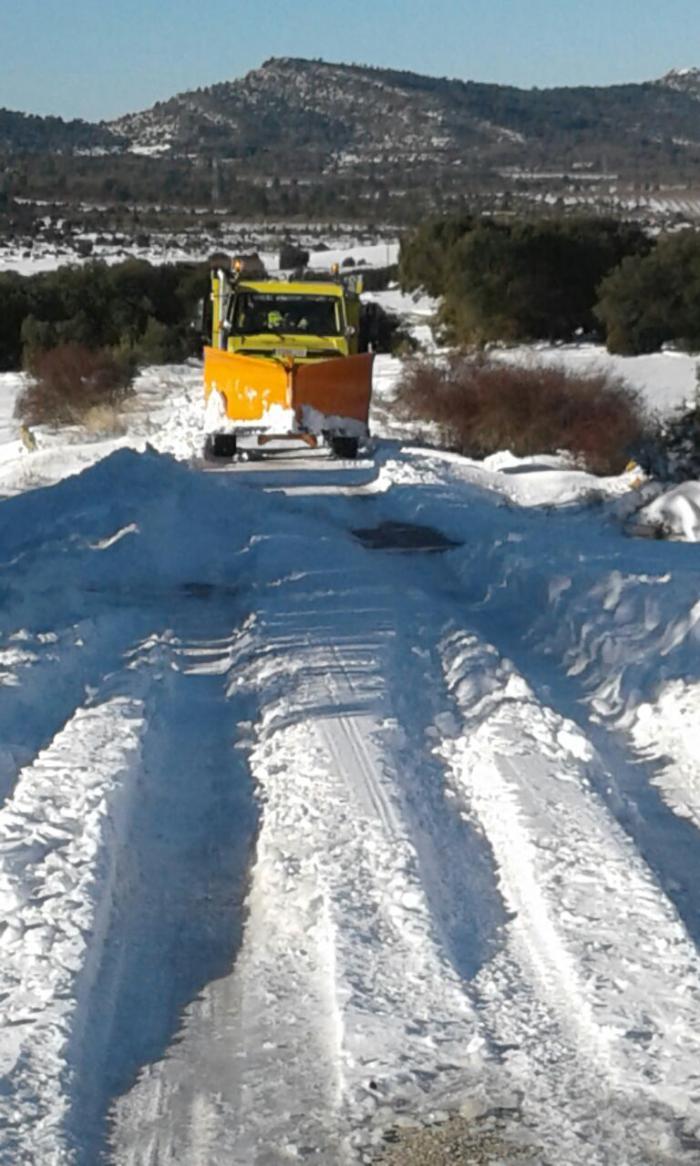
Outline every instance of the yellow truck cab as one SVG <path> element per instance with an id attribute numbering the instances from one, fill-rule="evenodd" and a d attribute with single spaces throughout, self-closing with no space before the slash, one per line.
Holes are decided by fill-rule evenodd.
<path id="1" fill-rule="evenodd" d="M 211 316 L 211 344 L 205 348 L 204 365 L 206 452 L 215 457 L 232 457 L 243 444 L 260 447 L 282 438 L 316 446 L 325 443 L 339 456 L 355 457 L 360 442 L 367 439 L 373 356 L 360 351 L 360 288 L 357 282 L 333 277 L 290 280 L 247 278 L 243 268 L 216 266 L 212 271 Z"/>

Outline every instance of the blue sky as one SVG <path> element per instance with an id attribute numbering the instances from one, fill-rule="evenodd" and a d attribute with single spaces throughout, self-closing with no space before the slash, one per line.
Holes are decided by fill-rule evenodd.
<path id="1" fill-rule="evenodd" d="M 700 65 L 700 3 L 691 0 L 589 0 L 420 0 L 223 0 L 208 4 L 191 0 L 106 0 L 0 0 L 0 107 L 95 120 L 141 109 L 181 91 L 243 75 L 270 56 L 301 56 L 396 67 L 438 75 L 519 85 L 604 84 L 655 78 L 675 66 Z"/>

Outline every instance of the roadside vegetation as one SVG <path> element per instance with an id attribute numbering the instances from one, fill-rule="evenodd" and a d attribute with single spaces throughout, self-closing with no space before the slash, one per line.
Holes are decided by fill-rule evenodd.
<path id="1" fill-rule="evenodd" d="M 131 259 L 113 266 L 97 261 L 81 267 L 68 266 L 27 278 L 12 272 L 0 273 L 0 370 L 30 368 L 40 353 L 67 344 L 77 344 L 93 350 L 106 350 L 140 364 L 184 360 L 202 346 L 195 326 L 198 302 L 208 291 L 208 266 L 182 263 L 156 266 L 142 260 Z"/>
<path id="2" fill-rule="evenodd" d="M 658 351 L 665 343 L 672 343 L 679 348 L 691 352 L 700 352 L 700 231 L 688 229 L 672 235 L 662 236 L 648 253 L 629 256 L 604 279 L 599 289 L 596 313 L 605 328 L 608 348 L 612 352 L 628 355 Z"/>
<path id="3" fill-rule="evenodd" d="M 698 402 L 662 421 L 645 416 L 638 395 L 622 381 L 604 372 L 581 376 L 560 368 L 518 367 L 484 355 L 493 344 L 594 340 L 606 343 L 609 351 L 627 356 L 655 352 L 668 343 L 688 352 L 700 352 L 700 231 L 689 229 L 651 239 L 637 224 L 595 217 L 498 221 L 457 214 L 428 221 L 403 239 L 398 274 L 403 291 L 423 289 L 440 300 L 438 323 L 443 342 L 453 346 L 453 355 L 438 365 L 420 359 L 408 362 L 395 403 L 400 414 L 432 424 L 441 444 L 477 459 L 504 448 L 519 456 L 570 450 L 594 473 L 617 473 L 632 456 L 650 473 L 667 481 L 697 476 L 700 471 L 700 407 Z"/>
<path id="4" fill-rule="evenodd" d="M 584 467 L 597 474 L 618 474 L 648 439 L 649 424 L 636 392 L 622 380 L 604 372 L 576 374 L 562 368 L 516 366 L 478 354 L 456 353 L 440 363 L 419 358 L 408 361 L 394 401 L 398 416 L 430 424 L 440 445 L 476 460 L 505 449 L 520 457 L 569 451 L 576 456 Z"/>
<path id="5" fill-rule="evenodd" d="M 465 216 L 428 222 L 402 242 L 399 271 L 402 287 L 409 292 L 422 287 L 441 300 L 439 320 L 446 342 L 481 346 L 492 342 L 565 341 L 581 335 L 603 337 L 603 327 L 595 310 L 601 281 L 625 259 L 647 255 L 653 245 L 638 225 L 602 218 L 560 218 L 545 220 L 514 220 L 475 219 Z"/>
<path id="6" fill-rule="evenodd" d="M 25 425 L 48 424 L 82 424 L 94 433 L 113 433 L 120 429 L 119 408 L 130 393 L 136 366 L 132 358 L 123 354 L 119 356 L 104 349 L 92 350 L 81 344 L 70 342 L 34 355 L 29 370 L 31 374 L 17 401 L 17 415 Z"/>
<path id="7" fill-rule="evenodd" d="M 113 266 L 96 261 L 81 267 L 63 267 L 48 273 L 25 277 L 12 273 L 0 273 L 0 369 L 23 369 L 29 374 L 25 388 L 17 400 L 16 415 L 25 425 L 48 424 L 82 424 L 95 433 L 117 433 L 121 426 L 120 411 L 139 365 L 181 361 L 201 350 L 201 340 L 195 325 L 198 303 L 208 288 L 208 266 L 181 263 L 157 266 L 135 259 Z"/>
<path id="8" fill-rule="evenodd" d="M 582 337 L 606 343 L 609 351 L 627 355 L 655 352 L 668 342 L 686 351 L 700 351 L 700 231 L 689 229 L 652 239 L 636 224 L 598 217 L 493 220 L 461 215 L 429 221 L 403 239 L 399 269 L 401 285 L 406 292 L 423 288 L 440 299 L 439 322 L 446 343 L 477 346 L 500 342 L 573 341 Z"/>

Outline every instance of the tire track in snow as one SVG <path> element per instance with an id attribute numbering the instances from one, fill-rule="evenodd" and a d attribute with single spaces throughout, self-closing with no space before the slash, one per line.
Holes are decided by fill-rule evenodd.
<path id="1" fill-rule="evenodd" d="M 71 1077 L 78 1067 L 68 1048 L 93 978 L 106 923 L 106 913 L 115 878 L 114 849 L 133 793 L 132 778 L 143 726 L 142 708 L 137 698 L 115 694 L 89 708 L 78 708 L 57 736 L 20 775 L 12 797 L 0 812 L 0 987 L 5 1023 L 0 1038 L 0 1162 L 9 1166 L 34 1166 L 41 1162 L 73 1163 L 66 1126 L 71 1094 Z"/>
<path id="2" fill-rule="evenodd" d="M 157 633 L 122 654 L 121 667 L 98 683 L 88 705 L 74 708 L 55 736 L 22 771 L 0 817 L 0 993 L 6 1023 L 0 1037 L 0 1163 L 15 1166 L 50 1162 L 55 1166 L 93 1166 L 99 1158 L 109 1095 L 125 1086 L 143 1061 L 161 1051 L 171 1037 L 180 1009 L 208 979 L 229 969 L 240 929 L 235 892 L 244 875 L 255 820 L 245 772 L 232 755 L 234 723 L 224 686 L 232 654 L 230 603 L 186 601 L 170 612 L 182 630 L 198 630 L 188 641 Z M 121 629 L 151 622 L 153 613 L 128 611 Z M 50 707 L 63 713 L 73 691 L 70 683 Z M 99 633 L 115 622 L 103 619 L 94 631 L 91 653 L 97 663 Z M 51 667 L 60 672 L 64 654 L 58 651 Z M 116 654 L 114 634 L 107 643 Z"/>
<path id="3" fill-rule="evenodd" d="M 522 900 L 524 922 L 516 917 L 508 930 L 508 947 L 479 978 L 483 1007 L 494 1042 L 502 1047 L 504 1073 L 518 1097 L 523 1092 L 526 1118 L 547 1143 L 547 1162 L 601 1162 L 637 1163 L 694 1161 L 697 1156 L 697 1080 L 694 1065 L 697 995 L 697 959 L 670 903 L 592 788 L 606 781 L 604 766 L 595 761 L 590 738 L 526 693 L 528 685 L 513 674 L 515 722 L 491 743 L 498 789 L 507 810 L 509 793 L 517 792 L 503 825 L 495 803 L 485 827 L 501 871 L 501 884 L 508 906 Z M 469 560 L 465 580 L 443 568 L 424 567 L 413 576 L 460 627 L 466 620 L 491 630 L 493 615 L 473 605 L 482 589 Z M 542 791 L 566 789 L 568 783 L 577 789 L 584 823 L 576 833 L 576 814 L 561 816 L 556 797 Z M 474 713 L 466 718 L 469 735 L 478 727 L 480 714 L 488 717 L 489 667 L 482 692 L 475 683 L 468 701 Z M 533 873 L 528 892 L 518 901 L 520 870 L 508 850 L 519 841 Z M 368 526 L 367 517 L 357 522 L 358 507 L 347 500 L 345 507 L 323 507 L 336 526 L 344 512 L 349 526 Z M 507 647 L 511 633 L 522 633 L 523 621 L 513 611 L 496 630 L 495 642 Z M 372 506 L 375 517 L 401 518 L 401 509 L 391 495 Z M 588 895 L 605 907 L 605 925 L 584 907 Z M 632 902 L 631 921 L 619 917 L 619 902 Z M 554 875 L 535 857 L 549 851 Z M 515 770 L 499 769 L 502 758 L 517 758 Z M 466 801 L 473 821 L 483 821 L 471 800 Z M 485 793 L 489 784 L 487 763 L 479 778 Z M 574 898 L 561 907 L 562 887 Z M 614 872 L 609 888 L 605 884 L 606 865 Z M 443 717 L 437 717 L 437 737 L 442 736 Z M 529 789 L 530 773 L 535 777 L 536 795 Z M 674 1007 L 676 996 L 681 1000 L 680 1019 Z M 527 732 L 532 714 L 537 731 Z M 568 839 L 558 854 L 557 838 Z M 660 943 L 647 942 L 659 930 Z M 508 596 L 515 604 L 520 588 Z M 513 650 L 523 648 L 513 636 Z"/>
<path id="4" fill-rule="evenodd" d="M 384 824 L 388 836 L 398 837 L 407 832 L 417 857 L 419 878 L 430 908 L 435 933 L 459 976 L 470 981 L 500 942 L 500 934 L 507 917 L 495 887 L 495 873 L 490 854 L 479 832 L 474 829 L 459 806 L 451 800 L 452 791 L 445 781 L 445 767 L 434 755 L 435 738 L 454 730 L 455 721 L 436 646 L 437 634 L 447 617 L 432 595 L 415 586 L 403 591 L 399 611 L 393 610 L 395 632 L 386 638 L 383 662 L 376 661 L 388 677 L 401 678 L 390 685 L 391 715 L 382 719 L 380 726 L 367 724 L 363 744 L 358 717 L 346 718 L 347 730 L 359 744 L 361 757 L 372 749 L 373 763 L 367 758 L 358 768 L 357 790 L 366 790 L 366 800 Z M 331 645 L 333 668 L 328 671 L 328 684 L 332 692 L 338 692 L 337 676 L 342 675 L 347 697 L 357 705 L 358 696 L 351 672 L 343 666 L 342 655 Z M 383 763 L 384 752 L 394 760 L 388 766 Z M 403 633 L 404 619 L 410 634 Z"/>
<path id="5" fill-rule="evenodd" d="M 138 776 L 138 798 L 119 853 L 110 920 L 94 990 L 86 1008 L 80 1044 L 89 1051 L 92 1072 L 78 1083 L 74 1098 L 72 1120 L 77 1148 L 76 1163 L 92 1166 L 106 1140 L 105 1119 L 115 1097 L 129 1087 L 140 1068 L 148 1075 L 149 1065 L 165 1052 L 180 1024 L 182 1010 L 213 979 L 229 972 L 239 942 L 245 874 L 256 825 L 247 771 L 235 752 L 235 718 L 225 692 L 226 677 L 234 650 L 235 636 L 219 634 L 231 619 L 224 606 L 211 602 L 196 604 L 189 618 L 181 609 L 174 620 L 179 632 L 153 637 L 133 653 L 130 665 L 144 687 L 145 728 Z"/>
<path id="6" fill-rule="evenodd" d="M 518 838 L 524 833 L 519 811 L 506 782 L 494 783 L 486 776 L 491 817 L 470 796 L 466 803 L 469 818 L 484 830 L 499 868 L 499 885 L 516 921 L 507 928 L 508 943 L 477 978 L 481 1012 L 492 1047 L 503 1049 L 505 1107 L 522 1113 L 536 1140 L 545 1142 L 542 1163 L 608 1163 L 611 1147 L 621 1163 L 647 1163 L 650 1146 L 660 1162 L 692 1161 L 675 1137 L 674 1125 L 682 1120 L 682 1106 L 675 1112 L 654 1098 L 639 1105 L 629 1087 L 620 1087 L 621 1099 L 611 1100 L 624 1073 L 615 1076 L 610 1067 L 610 1042 L 605 1023 L 596 1023 L 583 987 L 589 974 L 578 952 L 569 951 L 556 921 L 556 912 L 542 895 L 541 875 L 517 864 Z M 445 567 L 425 560 L 413 570 L 412 583 L 424 589 L 424 606 L 433 606 L 432 627 L 426 610 L 423 652 L 428 653 L 441 610 L 443 623 L 460 620 L 458 592 L 446 582 Z M 549 760 L 562 754 L 561 744 L 571 735 L 565 730 L 560 739 L 546 724 L 532 734 L 528 748 L 520 723 L 499 741 L 504 764 L 508 770 L 511 757 L 524 758 L 522 781 L 527 782 L 528 765 L 537 770 L 543 752 Z M 440 696 L 436 700 L 434 740 L 444 739 L 438 751 L 448 763 L 460 744 L 460 702 L 452 696 L 440 707 Z M 476 707 L 491 689 L 488 644 L 476 677 L 471 676 L 472 726 L 477 730 L 482 710 Z M 640 1079 L 648 1068 L 642 1028 Z M 511 676 L 513 705 L 527 689 L 518 694 L 518 678 Z M 542 844 L 556 849 L 557 830 L 552 828 L 550 839 Z M 669 1158 L 661 1154 L 664 1141 L 673 1147 Z M 503 687 L 508 679 L 507 670 L 493 687 Z M 525 915 L 529 923 L 523 930 L 517 921 Z M 572 740 L 575 764 L 582 761 Z M 605 844 L 597 851 L 601 859 L 607 852 Z M 630 1126 L 640 1137 L 630 1139 Z M 415 599 L 410 614 L 415 619 Z"/>
<path id="7" fill-rule="evenodd" d="M 382 760 L 376 747 L 372 748 L 371 735 L 377 728 L 376 717 L 354 713 L 350 715 L 337 715 L 330 724 L 325 720 L 321 722 L 321 733 L 339 773 L 345 773 L 359 795 L 360 810 L 379 821 L 387 837 L 397 839 L 402 835 L 400 817 L 388 794 L 385 782 L 381 781 Z M 340 707 L 348 704 L 359 706 L 362 699 L 351 677 L 340 649 L 333 643 L 330 647 L 329 669 L 326 682 L 331 704 Z"/>
<path id="8" fill-rule="evenodd" d="M 397 724 L 395 684 L 411 688 L 424 679 L 425 661 L 413 653 L 411 618 L 403 631 L 407 605 L 361 552 L 351 547 L 352 579 L 335 569 L 296 573 L 258 598 L 258 614 L 250 627 L 249 662 L 232 677 L 234 688 L 255 693 L 262 706 L 250 762 L 263 807 L 242 948 L 231 975 L 207 988 L 202 1003 L 189 1008 L 182 1041 L 117 1105 L 113 1162 L 119 1166 L 141 1166 L 199 1160 L 215 1165 L 237 1161 L 270 1166 L 310 1154 L 323 1163 L 355 1162 L 397 1117 L 430 1108 L 452 1091 L 482 1095 L 489 1077 L 479 1021 L 461 977 L 453 969 L 436 926 L 413 837 L 415 805 L 423 779 L 434 780 L 435 763 L 427 754 L 413 763 L 411 794 L 405 789 L 406 735 Z M 440 818 L 421 823 L 438 854 Z M 409 647 L 399 650 L 400 670 L 390 660 L 396 639 L 406 635 Z"/>
<path id="9" fill-rule="evenodd" d="M 541 705 L 515 669 L 474 635 L 455 633 L 444 645 L 446 676 L 465 718 L 463 737 L 441 748 L 493 846 L 505 899 L 515 913 L 506 950 L 478 981 L 494 1037 L 506 1045 L 505 1062 L 515 1081 L 522 1075 L 524 1112 L 547 1146 L 552 1163 L 563 1153 L 570 1163 L 695 1162 L 698 1149 L 693 1148 L 700 1112 L 689 1099 L 700 1096 L 700 990 L 700 963 L 674 911 L 631 844 L 593 791 L 588 774 L 596 762 L 593 748 L 576 726 Z M 531 998 L 523 1009 L 512 1005 L 523 993 Z"/>
<path id="10" fill-rule="evenodd" d="M 505 773 L 494 785 L 501 797 L 492 797 L 492 819 L 485 821 L 469 798 L 471 820 L 481 821 L 494 852 L 507 905 L 531 920 L 523 930 L 516 919 L 508 929 L 510 945 L 478 979 L 494 1043 L 502 1046 L 516 1101 L 531 1086 L 525 1114 L 548 1143 L 552 1162 L 609 1162 L 611 1152 L 626 1163 L 694 1161 L 698 1151 L 698 1075 L 683 1031 L 697 1029 L 698 990 L 697 957 L 666 898 L 593 791 L 610 780 L 589 738 L 555 713 L 539 707 L 527 688 L 505 669 L 496 687 L 512 682 L 511 707 L 522 711 L 509 732 L 494 740 L 495 762 Z M 598 936 L 599 918 L 562 907 L 536 863 L 529 881 L 510 852 L 523 837 L 536 849 L 557 851 L 557 838 L 571 836 L 572 821 L 547 821 L 550 797 L 530 815 L 529 835 L 518 796 L 509 811 L 510 788 L 527 789 L 529 768 L 556 789 L 546 770 L 553 765 L 571 768 L 589 810 L 590 833 L 579 831 L 578 843 L 556 859 L 565 888 L 567 872 L 595 889 L 608 863 L 613 872 L 609 893 L 614 922 L 602 938 Z M 460 625 L 467 610 L 489 629 L 494 621 L 460 599 L 463 589 L 447 567 L 425 560 L 416 571 L 414 559 L 412 579 Z M 470 677 L 468 734 L 478 729 L 491 687 L 488 649 L 485 667 Z M 626 951 L 614 903 L 631 900 L 634 906 Z M 595 1014 L 590 1000 L 607 998 L 611 1019 Z M 633 1001 L 626 1002 L 627 978 L 632 971 Z M 441 736 L 446 717 L 437 715 L 437 737 Z M 500 642 L 508 637 L 508 624 L 498 628 Z M 592 878 L 587 870 L 588 851 L 594 855 Z M 657 988 L 661 988 L 661 1007 L 654 1013 Z M 373 508 L 380 513 L 387 509 L 384 498 Z M 680 1022 L 674 1003 L 677 996 L 682 1001 Z M 443 750 L 448 759 L 453 749 L 448 739 Z M 658 931 L 661 937 L 657 945 L 647 939 Z M 447 736 L 455 734 L 447 716 Z M 388 514 L 397 517 L 392 498 Z M 529 732 L 533 712 L 537 728 Z"/>
<path id="11" fill-rule="evenodd" d="M 279 798 L 283 817 L 297 800 L 290 784 L 302 785 L 316 858 L 313 880 L 326 899 L 334 926 L 335 982 L 328 985 L 339 1017 L 335 1031 L 343 1038 L 333 1054 L 341 1076 L 343 1106 L 335 1132 L 311 1139 L 324 1161 L 335 1161 L 352 1130 L 360 1143 L 374 1123 L 377 1137 L 395 1113 L 419 1104 L 440 1063 L 443 1089 L 466 1076 L 474 1086 L 473 1059 L 480 1060 L 479 1028 L 469 1000 L 438 944 L 401 798 L 387 650 L 398 629 L 396 606 L 383 578 L 379 586 L 355 576 L 349 588 L 333 579 L 332 604 L 314 630 L 314 595 L 296 597 L 283 617 L 273 614 L 260 631 L 265 650 L 257 680 L 267 691 L 291 664 L 296 683 L 281 687 L 259 765 L 252 761 L 268 797 Z M 277 772 L 292 771 L 284 789 L 277 790 Z M 281 654 L 274 653 L 275 628 L 280 627 Z M 259 1162 L 279 1160 L 260 1151 Z M 324 580 L 316 579 L 315 588 L 322 593 Z"/>
<path id="12" fill-rule="evenodd" d="M 7 636 L 0 651 L 0 693 L 0 804 L 10 794 L 19 774 L 52 740 L 108 674 L 118 668 L 123 654 L 138 635 L 138 625 L 147 626 L 148 620 L 123 612 L 98 615 L 49 632 L 22 629 Z"/>
<path id="13" fill-rule="evenodd" d="M 317 884 L 312 856 L 305 864 L 295 852 L 294 839 L 303 839 L 307 823 L 304 807 L 292 796 L 288 808 L 266 799 L 264 821 L 258 841 L 255 870 L 265 870 L 264 880 L 253 877 L 247 901 L 245 940 L 232 974 L 207 987 L 202 1000 L 188 1009 L 180 1043 L 169 1050 L 166 1060 L 143 1074 L 136 1087 L 115 1106 L 112 1162 L 120 1166 L 205 1161 L 209 1163 L 276 1161 L 275 1147 L 287 1147 L 278 1160 L 295 1156 L 291 1142 L 298 1146 L 300 1156 L 311 1147 L 325 1146 L 323 1117 L 337 1113 L 339 1090 L 337 1060 L 332 1053 L 337 1044 L 337 1013 L 332 993 L 334 948 L 325 900 Z M 287 727 L 284 734 L 299 734 L 303 748 L 308 746 L 308 733 Z M 303 780 L 299 772 L 289 775 L 290 783 Z"/>
<path id="14" fill-rule="evenodd" d="M 590 696 L 573 675 L 557 676 L 555 702 L 553 698 L 550 669 L 531 653 L 519 663 L 525 668 L 535 691 L 541 691 L 555 706 L 559 714 L 574 723 L 589 740 L 596 756 L 596 763 L 591 772 L 591 780 L 600 798 L 631 840 L 658 880 L 680 916 L 696 947 L 700 948 L 700 886 L 693 873 L 700 868 L 700 834 L 695 823 L 683 817 L 668 803 L 658 782 L 661 761 L 644 755 L 626 727 L 618 727 L 590 712 Z M 693 743 L 687 737 L 680 740 L 680 747 Z"/>

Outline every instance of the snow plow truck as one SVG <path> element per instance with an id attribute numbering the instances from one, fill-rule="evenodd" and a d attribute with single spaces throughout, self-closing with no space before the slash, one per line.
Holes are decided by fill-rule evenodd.
<path id="1" fill-rule="evenodd" d="M 210 325 L 205 332 L 212 342 L 204 348 L 205 450 L 206 457 L 231 459 L 241 452 L 303 445 L 313 448 L 325 445 L 336 457 L 355 458 L 360 444 L 368 438 L 373 355 L 362 351 L 360 279 L 335 272 L 322 276 L 305 273 L 287 280 L 262 276 L 255 265 L 247 272 L 245 259 L 226 264 L 219 258 L 212 263 Z"/>

